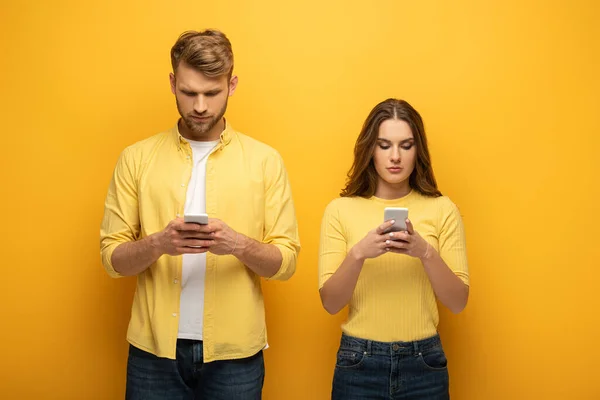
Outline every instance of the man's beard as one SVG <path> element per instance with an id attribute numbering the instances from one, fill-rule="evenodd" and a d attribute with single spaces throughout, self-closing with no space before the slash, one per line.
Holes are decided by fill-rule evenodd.
<path id="1" fill-rule="evenodd" d="M 204 135 L 212 130 L 215 126 L 223 117 L 225 113 L 227 106 L 227 100 L 223 107 L 219 112 L 216 117 L 211 118 L 206 122 L 198 122 L 193 120 L 191 116 L 202 117 L 206 116 L 197 114 L 193 111 L 185 116 L 183 114 L 178 101 L 176 100 L 178 110 L 181 117 L 187 128 L 195 135 L 200 136 Z"/>

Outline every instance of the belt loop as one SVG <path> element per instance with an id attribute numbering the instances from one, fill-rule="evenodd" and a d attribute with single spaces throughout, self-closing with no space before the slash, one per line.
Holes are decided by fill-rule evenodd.
<path id="1" fill-rule="evenodd" d="M 366 345 L 366 353 L 367 355 L 371 355 L 372 353 L 372 342 L 371 340 L 367 340 Z"/>
<path id="2" fill-rule="evenodd" d="M 419 354 L 419 346 L 418 341 L 413 341 L 414 354 L 417 355 Z"/>

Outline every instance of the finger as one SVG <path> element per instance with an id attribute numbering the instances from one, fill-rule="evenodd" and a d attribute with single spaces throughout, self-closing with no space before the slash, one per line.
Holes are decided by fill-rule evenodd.
<path id="1" fill-rule="evenodd" d="M 385 221 L 383 224 L 379 225 L 376 231 L 378 234 L 382 234 L 383 233 L 392 226 L 395 222 L 395 220 L 387 220 L 389 221 Z"/>
<path id="2" fill-rule="evenodd" d="M 209 247 L 214 245 L 216 241 L 212 240 L 191 239 L 187 239 L 182 241 L 181 245 L 184 247 Z"/>
<path id="3" fill-rule="evenodd" d="M 414 232 L 414 228 L 411 221 L 408 219 L 406 219 L 407 232 L 412 235 Z"/>
<path id="4" fill-rule="evenodd" d="M 171 221 L 169 223 L 166 228 L 166 229 L 170 228 L 176 230 L 181 230 L 185 223 L 183 219 L 184 218 L 177 217 L 179 218 L 174 219 Z"/>
<path id="5" fill-rule="evenodd" d="M 222 220 L 215 218 L 209 218 L 207 226 L 212 228 L 212 230 L 218 230 L 223 229 L 227 226 Z"/>
<path id="6" fill-rule="evenodd" d="M 388 239 L 385 241 L 385 245 L 387 248 L 394 249 L 406 249 L 408 245 L 408 243 L 401 241 L 400 241 Z"/>
<path id="7" fill-rule="evenodd" d="M 381 244 L 380 245 L 380 249 L 379 247 L 380 253 L 380 254 L 384 254 L 388 252 L 389 252 L 390 248 L 386 246 L 385 242 Z"/>
<path id="8" fill-rule="evenodd" d="M 412 241 L 412 236 L 406 232 L 398 231 L 400 232 L 392 232 L 388 234 L 385 235 L 387 239 L 406 242 L 408 243 Z"/>
<path id="9" fill-rule="evenodd" d="M 198 231 L 199 232 L 207 234 L 210 234 L 218 230 L 219 230 L 219 226 L 217 224 L 208 222 L 210 223 L 204 225 L 200 225 Z"/>
<path id="10" fill-rule="evenodd" d="M 373 246 L 377 253 L 377 256 L 384 254 L 388 251 L 386 247 L 385 242 L 380 242 L 382 243 L 377 243 Z"/>
<path id="11" fill-rule="evenodd" d="M 183 231 L 196 232 L 200 231 L 202 226 L 206 226 L 196 223 L 191 223 L 179 222 L 175 224 L 172 227 L 178 231 Z"/>
<path id="12" fill-rule="evenodd" d="M 203 224 L 199 230 L 199 231 L 205 233 L 209 233 L 213 234 L 216 232 L 223 230 L 226 226 L 223 222 L 217 219 L 211 218 L 209 218 L 209 220 L 208 224 L 204 225 Z"/>
<path id="13" fill-rule="evenodd" d="M 214 237 L 209 233 L 196 232 L 188 231 L 181 231 L 181 233 L 182 239 L 186 240 L 191 239 L 214 240 Z"/>
<path id="14" fill-rule="evenodd" d="M 205 253 L 209 251 L 209 248 L 205 247 L 182 247 L 175 249 L 177 250 L 179 254 L 200 254 Z"/>

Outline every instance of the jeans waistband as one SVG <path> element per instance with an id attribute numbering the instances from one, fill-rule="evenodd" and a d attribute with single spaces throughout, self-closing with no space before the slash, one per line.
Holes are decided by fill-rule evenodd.
<path id="1" fill-rule="evenodd" d="M 368 354 L 388 355 L 393 354 L 418 354 L 426 351 L 432 348 L 441 347 L 441 341 L 438 334 L 421 340 L 406 342 L 401 341 L 397 342 L 382 342 L 354 337 L 346 334 L 342 334 L 340 349 L 355 351 Z"/>

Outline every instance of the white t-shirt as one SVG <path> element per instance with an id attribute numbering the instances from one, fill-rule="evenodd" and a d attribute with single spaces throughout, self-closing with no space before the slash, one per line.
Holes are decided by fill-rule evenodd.
<path id="1" fill-rule="evenodd" d="M 198 340 L 203 340 L 204 287 L 206 266 L 206 253 L 202 254 L 184 254 L 182 261 L 182 277 L 181 281 L 182 289 L 180 299 L 180 313 L 178 338 Z M 186 139 L 190 144 L 193 154 L 193 169 L 188 187 L 184 209 L 185 214 L 198 214 L 206 212 L 205 188 L 206 184 L 206 163 L 208 156 L 218 143 L 218 141 L 204 142 L 193 141 Z"/>

